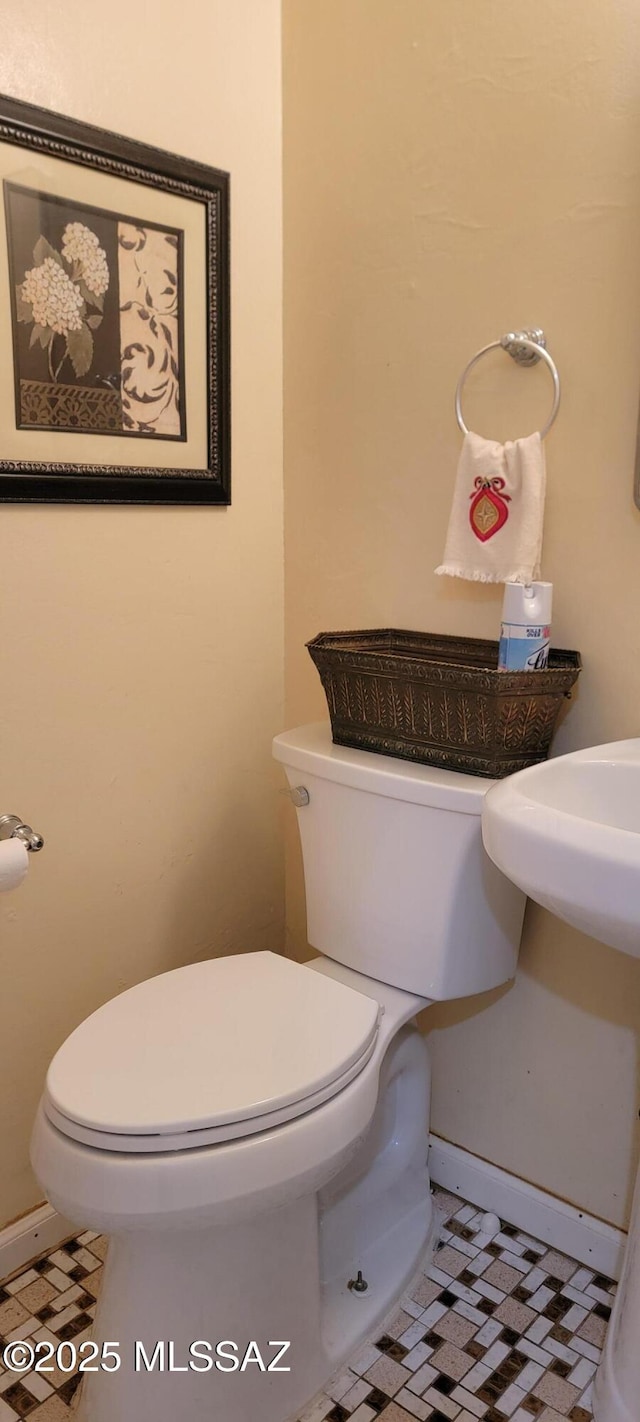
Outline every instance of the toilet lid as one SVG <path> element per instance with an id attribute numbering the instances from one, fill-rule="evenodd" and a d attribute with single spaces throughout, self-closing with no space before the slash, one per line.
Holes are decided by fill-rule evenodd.
<path id="1" fill-rule="evenodd" d="M 246 1121 L 248 1133 L 260 1128 L 260 1118 L 268 1116 L 273 1123 L 299 1115 L 312 1103 L 336 1093 L 368 1061 L 377 1033 L 380 1005 L 370 997 L 271 952 L 261 952 L 209 960 L 166 973 L 135 986 L 101 1007 L 72 1033 L 53 1059 L 47 1077 L 45 1104 L 55 1124 L 84 1127 L 79 1138 L 86 1139 L 86 1132 L 122 1136 L 172 1136 L 215 1128 L 217 1138 L 246 1133 L 230 1127 Z"/>

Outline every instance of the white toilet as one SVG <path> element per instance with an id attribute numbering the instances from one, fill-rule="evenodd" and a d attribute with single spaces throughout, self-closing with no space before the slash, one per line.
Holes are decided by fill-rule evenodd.
<path id="1" fill-rule="evenodd" d="M 415 1272 L 430 1241 L 431 1217 L 427 1157 L 429 1070 L 425 1039 L 409 1021 L 431 1002 L 477 993 L 507 981 L 515 972 L 525 898 L 493 865 L 482 848 L 479 812 L 490 781 L 336 746 L 324 722 L 283 734 L 273 742 L 297 804 L 304 863 L 309 941 L 323 955 L 302 966 L 272 953 L 245 954 L 194 964 L 141 983 L 99 1009 L 66 1040 L 50 1067 L 32 1138 L 33 1167 L 54 1206 L 78 1225 L 110 1233 L 111 1243 L 94 1333 L 106 1368 L 85 1374 L 80 1416 L 87 1422 L 172 1422 L 176 1417 L 222 1417 L 228 1422 L 285 1422 L 384 1318 Z"/>

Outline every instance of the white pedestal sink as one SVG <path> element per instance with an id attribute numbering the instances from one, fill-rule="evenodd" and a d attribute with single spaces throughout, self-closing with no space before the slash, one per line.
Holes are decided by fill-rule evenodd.
<path id="1" fill-rule="evenodd" d="M 591 936 L 634 957 L 640 957 L 640 738 L 587 749 L 553 759 L 515 774 L 491 788 L 485 798 L 482 819 L 484 845 L 490 857 L 506 876 L 544 907 Z M 594 1392 L 595 1422 L 640 1422 L 640 1181 L 638 1177 L 627 1248 L 620 1283 Z"/>

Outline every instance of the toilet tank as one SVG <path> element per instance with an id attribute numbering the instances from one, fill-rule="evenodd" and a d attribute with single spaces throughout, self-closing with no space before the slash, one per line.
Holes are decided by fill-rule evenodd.
<path id="1" fill-rule="evenodd" d="M 515 974 L 526 897 L 490 861 L 481 842 L 481 810 L 484 797 L 493 781 L 333 744 L 329 723 L 316 723 L 281 734 L 273 741 L 273 756 L 283 764 L 291 789 L 306 790 L 309 802 L 297 806 L 305 876 L 308 940 L 319 952 L 374 979 L 437 1000 L 462 997 L 501 985 Z"/>

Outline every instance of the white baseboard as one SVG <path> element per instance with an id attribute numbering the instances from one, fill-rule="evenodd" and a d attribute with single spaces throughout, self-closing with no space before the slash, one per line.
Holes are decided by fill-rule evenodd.
<path id="1" fill-rule="evenodd" d="M 74 1234 L 74 1226 L 49 1205 L 45 1204 L 35 1209 L 17 1221 L 0 1230 L 0 1281 L 20 1270 L 40 1254 L 55 1249 L 62 1241 Z"/>
<path id="2" fill-rule="evenodd" d="M 619 1278 L 627 1237 L 626 1233 L 582 1211 L 471 1153 L 432 1134 L 430 1138 L 429 1168 L 432 1181 L 453 1194 L 496 1214 L 502 1219 L 600 1273 L 615 1279 Z"/>

